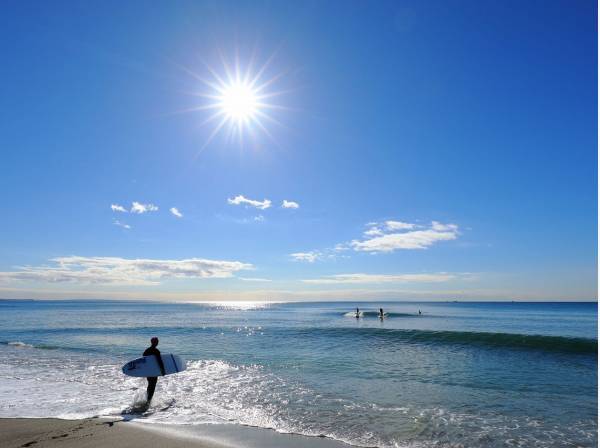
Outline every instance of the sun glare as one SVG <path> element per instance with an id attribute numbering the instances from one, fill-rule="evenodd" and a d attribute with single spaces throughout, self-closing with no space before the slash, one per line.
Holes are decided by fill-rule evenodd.
<path id="1" fill-rule="evenodd" d="M 200 105 L 187 110 L 188 112 L 201 111 L 211 111 L 208 116 L 201 125 L 209 124 L 214 126 L 202 148 L 206 147 L 217 135 L 223 132 L 228 143 L 236 140 L 241 144 L 246 137 L 256 138 L 258 130 L 275 141 L 266 126 L 267 123 L 281 125 L 272 115 L 273 109 L 283 110 L 288 109 L 272 102 L 274 98 L 283 93 L 272 90 L 273 83 L 280 78 L 279 74 L 266 78 L 268 68 L 275 55 L 273 55 L 261 67 L 255 67 L 253 57 L 246 66 L 242 67 L 237 56 L 235 64 L 231 66 L 221 55 L 221 61 L 223 68 L 220 72 L 207 65 L 207 73 L 211 74 L 208 79 L 195 72 L 185 69 L 189 73 L 202 82 L 204 86 L 203 91 L 193 93 L 194 96 L 202 97 L 206 100 Z"/>
<path id="2" fill-rule="evenodd" d="M 231 120 L 239 123 L 254 119 L 260 106 L 256 92 L 253 91 L 252 87 L 243 83 L 235 83 L 224 88 L 220 100 L 220 106 L 225 115 Z"/>

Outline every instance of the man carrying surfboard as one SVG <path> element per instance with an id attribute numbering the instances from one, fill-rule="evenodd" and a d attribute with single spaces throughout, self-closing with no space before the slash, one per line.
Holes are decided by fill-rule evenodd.
<path id="1" fill-rule="evenodd" d="M 165 375 L 165 370 L 163 362 L 161 356 L 160 351 L 156 348 L 160 340 L 156 337 L 151 337 L 151 346 L 146 349 L 143 353 L 143 356 L 147 356 L 154 355 L 156 358 L 162 375 Z M 147 377 L 148 384 L 147 389 L 147 401 L 149 405 L 154 394 L 154 393 L 157 382 L 157 377 Z"/>

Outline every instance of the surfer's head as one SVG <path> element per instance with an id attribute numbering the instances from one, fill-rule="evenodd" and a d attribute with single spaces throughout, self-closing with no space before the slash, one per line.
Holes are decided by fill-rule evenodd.
<path id="1" fill-rule="evenodd" d="M 160 340 L 156 337 L 152 337 L 151 339 L 151 343 L 153 347 L 154 346 L 158 345 L 159 341 Z"/>

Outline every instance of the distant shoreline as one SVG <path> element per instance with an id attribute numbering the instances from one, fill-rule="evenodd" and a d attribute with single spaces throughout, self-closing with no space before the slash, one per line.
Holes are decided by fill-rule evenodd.
<path id="1" fill-rule="evenodd" d="M 144 303 L 191 304 L 225 304 L 230 303 L 234 304 L 238 303 L 267 304 L 296 304 L 309 303 L 314 304 L 321 303 L 325 304 L 340 303 L 405 303 L 409 304 L 418 303 L 470 303 L 474 304 L 481 303 L 525 304 L 546 303 L 583 304 L 593 303 L 598 304 L 598 299 L 592 299 L 567 300 L 561 299 L 520 300 L 512 299 L 493 299 L 489 300 L 475 299 L 424 299 L 420 300 L 414 299 L 381 299 L 323 300 L 221 300 L 165 299 L 160 299 L 138 298 L 140 299 L 128 298 L 119 299 L 111 298 L 0 298 L 0 302 L 10 302 L 14 301 L 25 302 L 117 302 L 121 303 L 126 302 Z"/>

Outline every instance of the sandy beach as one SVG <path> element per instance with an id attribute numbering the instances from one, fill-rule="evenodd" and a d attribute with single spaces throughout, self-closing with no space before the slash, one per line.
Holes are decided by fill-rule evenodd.
<path id="1" fill-rule="evenodd" d="M 94 417 L 76 420 L 71 420 L 48 418 L 0 418 L 1 448 L 19 448 L 23 447 L 46 448 L 68 448 L 72 447 L 95 448 L 107 447 L 114 448 L 178 448 L 183 447 L 202 448 L 348 448 L 352 445 L 326 438 L 301 436 L 297 434 L 283 434 L 270 430 L 233 424 L 184 425 L 147 424 L 125 420 Z"/>
<path id="2" fill-rule="evenodd" d="M 67 448 L 71 447 L 88 448 L 110 447 L 114 448 L 125 447 L 133 448 L 142 447 L 150 448 L 154 447 L 175 448 L 191 447 L 208 448 L 222 448 L 226 445 L 204 441 L 195 438 L 175 437 L 169 434 L 163 434 L 157 431 L 147 430 L 129 422 L 95 418 L 76 420 L 46 419 L 19 419 L 0 419 L 0 430 L 3 448 L 18 448 L 22 447 L 49 448 L 56 447 Z"/>

